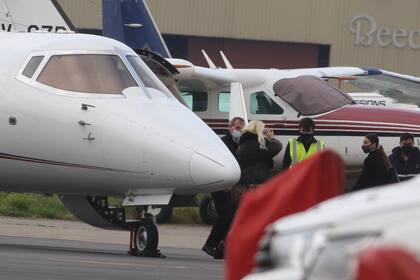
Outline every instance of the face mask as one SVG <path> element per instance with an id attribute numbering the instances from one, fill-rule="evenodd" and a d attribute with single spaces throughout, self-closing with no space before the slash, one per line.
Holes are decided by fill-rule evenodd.
<path id="1" fill-rule="evenodd" d="M 300 133 L 300 138 L 301 136 L 302 141 L 307 142 L 311 141 L 313 138 L 315 136 L 311 133 Z"/>
<path id="2" fill-rule="evenodd" d="M 369 146 L 367 145 L 363 145 L 361 146 L 364 153 L 366 153 L 366 154 L 371 152 L 371 150 Z"/>
<path id="3" fill-rule="evenodd" d="M 235 140 L 236 138 L 236 140 L 240 138 L 242 134 L 242 132 L 237 130 L 233 130 L 231 133 L 231 135 Z"/>
<path id="4" fill-rule="evenodd" d="M 406 155 L 410 155 L 411 154 L 413 150 L 413 146 L 409 145 L 403 145 L 401 149 L 402 153 Z"/>

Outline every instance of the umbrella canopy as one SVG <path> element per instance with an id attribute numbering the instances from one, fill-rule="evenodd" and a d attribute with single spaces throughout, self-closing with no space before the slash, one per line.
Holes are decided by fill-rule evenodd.
<path id="1" fill-rule="evenodd" d="M 282 79 L 276 82 L 273 87 L 275 94 L 289 104 L 300 113 L 299 114 L 306 116 L 322 114 L 338 109 L 346 105 L 355 103 L 349 95 L 338 89 L 329 83 L 315 76 L 301 76 L 296 78 L 288 78 Z"/>

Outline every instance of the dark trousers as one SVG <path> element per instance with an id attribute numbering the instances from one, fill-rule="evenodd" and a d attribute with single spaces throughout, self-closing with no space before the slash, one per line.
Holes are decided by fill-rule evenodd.
<path id="1" fill-rule="evenodd" d="M 225 238 L 228 233 L 234 217 L 235 211 L 236 210 L 233 202 L 231 196 L 230 192 L 220 191 L 214 192 L 211 195 L 214 202 L 218 217 L 217 221 L 213 226 L 209 236 L 205 244 L 205 245 L 213 248 L 219 245 L 220 242 L 225 239 Z"/>

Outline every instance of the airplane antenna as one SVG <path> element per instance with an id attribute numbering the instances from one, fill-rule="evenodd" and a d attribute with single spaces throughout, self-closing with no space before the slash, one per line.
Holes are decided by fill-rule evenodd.
<path id="1" fill-rule="evenodd" d="M 204 49 L 200 50 L 202 51 L 203 55 L 206 60 L 208 64 L 211 69 L 217 69 L 216 65 L 213 62 L 205 51 Z"/>
<path id="2" fill-rule="evenodd" d="M 224 51 L 220 51 L 220 54 L 222 58 L 227 69 L 233 69 L 233 66 L 232 65 L 227 58 L 223 52 Z"/>

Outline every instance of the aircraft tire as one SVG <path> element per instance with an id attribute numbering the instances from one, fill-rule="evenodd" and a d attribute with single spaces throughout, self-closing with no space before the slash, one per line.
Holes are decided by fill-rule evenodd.
<path id="1" fill-rule="evenodd" d="M 156 226 L 152 221 L 148 219 L 143 219 L 139 224 L 135 232 L 134 239 L 134 245 L 136 250 L 141 254 L 146 254 L 149 252 L 156 252 L 158 247 L 159 237 L 158 230 Z"/>
<path id="2" fill-rule="evenodd" d="M 209 196 L 205 196 L 200 202 L 199 210 L 200 216 L 204 223 L 208 224 L 209 225 L 214 225 L 218 218 L 217 215 L 213 200 Z"/>

